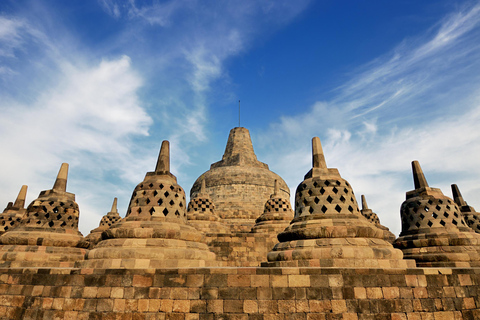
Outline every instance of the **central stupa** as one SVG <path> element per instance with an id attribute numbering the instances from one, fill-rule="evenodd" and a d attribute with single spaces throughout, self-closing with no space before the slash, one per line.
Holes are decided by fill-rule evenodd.
<path id="1" fill-rule="evenodd" d="M 265 203 L 274 191 L 275 180 L 278 180 L 279 196 L 290 199 L 290 190 L 282 178 L 275 173 L 269 170 L 268 165 L 257 160 L 253 147 L 248 129 L 241 127 L 231 129 L 228 139 L 227 144 L 222 160 L 212 164 L 210 170 L 201 175 L 194 184 L 190 193 L 191 198 L 195 197 L 200 191 L 202 180 L 205 180 L 205 191 L 210 197 L 215 205 L 216 212 L 228 227 L 234 232 L 249 232 L 255 224 L 255 220 L 263 213 Z"/>

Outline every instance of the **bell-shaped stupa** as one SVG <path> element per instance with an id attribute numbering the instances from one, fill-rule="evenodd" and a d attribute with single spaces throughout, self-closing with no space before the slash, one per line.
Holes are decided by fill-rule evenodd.
<path id="1" fill-rule="evenodd" d="M 68 172 L 68 164 L 63 162 L 52 190 L 42 191 L 37 199 L 30 204 L 20 225 L 13 230 L 4 234 L 0 238 L 0 266 L 19 267 L 73 267 L 74 263 L 84 259 L 89 244 L 78 230 L 79 210 L 74 194 L 66 192 Z"/>
<path id="2" fill-rule="evenodd" d="M 361 215 L 351 185 L 341 177 L 337 169 L 327 167 L 319 137 L 312 138 L 313 167 L 305 176 L 305 180 L 297 187 L 295 201 L 295 216 L 290 225 L 278 237 L 279 242 L 267 256 L 268 262 L 261 265 L 285 267 L 291 266 L 312 267 L 336 267 L 405 268 L 414 265 L 414 261 L 403 260 L 403 253 L 384 240 L 385 236 L 384 231 L 376 227 Z"/>
<path id="3" fill-rule="evenodd" d="M 210 197 L 205 191 L 205 182 L 206 181 L 202 180 L 200 192 L 196 194 L 196 196 L 189 201 L 187 212 L 187 216 L 188 224 L 194 227 L 201 232 L 205 234 L 214 233 L 218 234 L 225 233 L 229 232 L 229 230 L 223 223 L 215 211 L 215 206 Z"/>
<path id="4" fill-rule="evenodd" d="M 91 230 L 90 234 L 86 236 L 86 240 L 90 241 L 90 248 L 93 248 L 98 242 L 102 240 L 102 232 L 110 228 L 114 223 L 118 222 L 121 218 L 118 212 L 117 207 L 117 198 L 114 199 L 110 212 L 103 216 L 98 227 L 92 230 Z"/>
<path id="5" fill-rule="evenodd" d="M 26 212 L 25 206 L 25 202 L 27 190 L 28 187 L 25 185 L 23 185 L 14 203 L 10 202 L 8 204 L 4 211 L 0 215 L 0 235 L 4 234 L 4 233 L 12 230 L 19 225 L 24 216 Z"/>
<path id="6" fill-rule="evenodd" d="M 468 205 L 463 198 L 457 185 L 453 183 L 451 186 L 452 190 L 453 198 L 463 215 L 463 217 L 466 223 L 471 229 L 477 233 L 480 233 L 480 213 L 476 212 L 474 208 Z"/>
<path id="7" fill-rule="evenodd" d="M 250 232 L 257 233 L 266 233 L 275 235 L 283 231 L 290 223 L 294 216 L 294 214 L 290 204 L 290 200 L 282 197 L 279 192 L 278 181 L 275 179 L 274 188 L 274 192 L 266 202 L 265 205 L 263 214 L 256 219 L 256 223 Z"/>
<path id="8" fill-rule="evenodd" d="M 190 197 L 194 198 L 200 191 L 202 180 L 206 182 L 206 190 L 216 207 L 216 212 L 232 232 L 249 232 L 255 223 L 255 219 L 263 213 L 264 205 L 274 190 L 274 181 L 278 180 L 280 196 L 288 199 L 291 191 L 281 177 L 269 170 L 268 165 L 257 160 L 248 129 L 241 127 L 236 127 L 230 131 L 225 152 L 221 161 L 212 164 L 210 170 L 201 175 L 194 184 L 190 192 Z"/>
<path id="9" fill-rule="evenodd" d="M 440 189 L 429 187 L 418 161 L 413 161 L 412 166 L 415 189 L 406 193 L 406 199 L 401 206 L 402 233 L 392 244 L 403 251 L 405 258 L 414 259 L 419 267 L 480 267 L 480 235 L 475 233 L 467 226 L 459 209 L 453 200 L 443 194 Z"/>
<path id="10" fill-rule="evenodd" d="M 388 228 L 380 224 L 380 221 L 377 214 L 375 213 L 368 207 L 366 199 L 364 195 L 361 195 L 362 205 L 361 214 L 377 227 L 383 230 L 384 230 L 384 235 L 385 235 L 384 239 L 391 243 L 396 239 L 395 235 L 391 232 L 390 232 Z"/>
<path id="11" fill-rule="evenodd" d="M 170 173 L 170 154 L 168 141 L 163 140 L 155 172 L 147 172 L 143 181 L 136 186 L 132 195 L 126 217 L 121 220 L 102 233 L 102 240 L 88 254 L 86 260 L 80 263 L 78 267 L 97 268 L 154 268 L 187 267 L 205 267 L 206 262 L 215 260 L 215 254 L 210 252 L 204 241 L 205 236 L 194 228 L 186 224 L 186 203 L 184 190 L 177 183 L 176 177 Z"/>

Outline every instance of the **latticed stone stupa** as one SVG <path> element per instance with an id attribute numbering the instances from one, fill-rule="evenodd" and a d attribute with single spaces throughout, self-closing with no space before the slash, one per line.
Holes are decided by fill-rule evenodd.
<path id="1" fill-rule="evenodd" d="M 327 168 L 319 137 L 314 137 L 312 141 L 313 167 L 305 176 L 305 180 L 297 187 L 295 201 L 295 216 L 290 225 L 278 237 L 279 242 L 267 256 L 268 262 L 261 266 L 279 266 L 336 267 L 405 268 L 409 266 L 414 266 L 414 261 L 403 260 L 403 255 L 401 251 L 395 248 L 385 240 L 385 231 L 376 227 L 361 215 L 352 189 L 349 183 L 341 177 L 337 169 Z"/>
<path id="2" fill-rule="evenodd" d="M 472 231 L 466 224 L 458 207 L 453 200 L 443 194 L 440 189 L 429 187 L 418 161 L 413 161 L 412 166 L 415 189 L 406 193 L 406 199 L 401 206 L 402 230 L 399 237 L 394 242 L 394 246 L 402 250 L 405 258 L 414 259 L 419 267 L 467 267 L 480 266 L 480 235 Z"/>
<path id="3" fill-rule="evenodd" d="M 14 203 L 10 202 L 8 204 L 4 211 L 0 215 L 0 235 L 6 232 L 14 229 L 20 223 L 24 216 L 26 212 L 25 205 L 26 194 L 28 186 L 23 185 Z"/>
<path id="4" fill-rule="evenodd" d="M 25 216 L 18 227 L 0 236 L 0 260 L 0 266 L 21 267 L 73 267 L 75 261 L 83 260 L 89 244 L 78 230 L 79 209 L 74 194 L 66 192 L 68 172 L 68 164 L 63 162 L 52 190 L 42 191 L 37 199 L 32 202 L 26 210 Z"/>
<path id="5" fill-rule="evenodd" d="M 102 233 L 103 240 L 87 254 L 87 259 L 79 264 L 80 267 L 97 268 L 153 268 L 176 267 L 202 267 L 206 265 L 206 261 L 215 261 L 215 254 L 209 251 L 202 234 L 194 228 L 186 224 L 186 203 L 184 190 L 177 183 L 176 177 L 170 173 L 169 141 L 163 141 L 155 171 L 147 173 L 143 181 L 137 185 L 132 195 L 126 217 Z"/>
<path id="6" fill-rule="evenodd" d="M 190 197 L 194 199 L 200 190 L 202 179 L 206 184 L 206 190 L 216 207 L 216 212 L 233 231 L 249 232 L 254 225 L 256 220 L 263 212 L 265 202 L 269 199 L 274 190 L 274 181 L 278 179 L 279 189 L 279 195 L 283 198 L 290 198 L 290 192 L 288 187 L 281 177 L 269 170 L 268 165 L 257 160 L 248 129 L 241 127 L 236 127 L 230 131 L 225 152 L 221 161 L 212 164 L 210 170 L 201 175 L 194 184 L 190 192 Z"/>
<path id="7" fill-rule="evenodd" d="M 477 233 L 480 233 L 480 213 L 476 212 L 474 208 L 468 205 L 466 201 L 463 198 L 457 185 L 452 183 L 451 187 L 452 189 L 453 198 L 455 202 L 458 206 L 463 215 L 463 217 L 466 223 L 471 229 Z"/>
<path id="8" fill-rule="evenodd" d="M 98 227 L 92 230 L 86 238 L 90 243 L 90 248 L 93 248 L 98 242 L 102 240 L 102 232 L 110 228 L 114 223 L 118 222 L 121 218 L 118 212 L 117 207 L 117 198 L 114 199 L 110 212 L 103 216 Z"/>
<path id="9" fill-rule="evenodd" d="M 384 239 L 391 243 L 396 239 L 395 235 L 391 232 L 390 232 L 388 228 L 380 224 L 380 221 L 377 214 L 375 213 L 368 207 L 366 199 L 364 195 L 361 195 L 362 205 L 361 214 L 377 227 L 383 230 L 384 230 L 385 237 Z"/>
<path id="10" fill-rule="evenodd" d="M 256 223 L 250 232 L 257 233 L 266 233 L 270 234 L 275 235 L 279 233 L 285 229 L 290 223 L 294 216 L 293 210 L 291 209 L 290 200 L 285 198 L 281 197 L 279 193 L 278 182 L 276 179 L 274 185 L 274 192 L 265 204 L 264 212 L 261 216 L 256 219 Z"/>
<path id="11" fill-rule="evenodd" d="M 230 232 L 228 228 L 222 223 L 222 221 L 215 211 L 215 206 L 210 197 L 205 190 L 205 180 L 202 180 L 200 192 L 193 198 L 189 201 L 187 212 L 187 216 L 188 224 L 194 227 L 198 230 L 205 234 L 209 233 L 213 233 L 217 234 Z"/>

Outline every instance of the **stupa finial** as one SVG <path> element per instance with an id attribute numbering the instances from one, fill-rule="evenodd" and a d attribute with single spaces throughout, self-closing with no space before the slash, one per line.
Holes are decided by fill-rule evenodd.
<path id="1" fill-rule="evenodd" d="M 117 206 L 117 197 L 115 197 L 111 208 L 110 212 L 117 213 L 118 213 Z"/>
<path id="2" fill-rule="evenodd" d="M 276 178 L 274 181 L 274 195 L 278 195 L 279 193 L 279 188 L 278 181 Z"/>
<path id="3" fill-rule="evenodd" d="M 327 167 L 322 147 L 321 142 L 319 137 L 313 137 L 312 140 L 312 162 L 313 168 L 327 168 Z"/>
<path id="4" fill-rule="evenodd" d="M 452 184 L 451 187 L 454 201 L 458 206 L 462 207 L 467 205 L 466 201 L 464 200 L 462 195 L 457 185 L 456 184 Z"/>
<path id="5" fill-rule="evenodd" d="M 206 188 L 206 184 L 205 179 L 202 179 L 201 185 L 200 194 L 205 194 L 206 192 L 205 193 Z"/>
<path id="6" fill-rule="evenodd" d="M 162 143 L 155 171 L 156 173 L 169 172 L 170 172 L 170 152 L 169 141 L 165 140 Z"/>
<path id="7" fill-rule="evenodd" d="M 363 195 L 361 195 L 362 209 L 363 210 L 367 210 L 369 209 L 367 204 L 366 197 Z"/>
<path id="8" fill-rule="evenodd" d="M 56 191 L 62 192 L 66 192 L 67 181 L 68 175 L 68 169 L 69 167 L 68 163 L 62 163 L 62 164 L 53 187 L 53 190 Z"/>
<path id="9" fill-rule="evenodd" d="M 25 202 L 27 190 L 27 185 L 23 185 L 17 197 L 13 206 L 20 209 L 23 209 L 25 205 Z"/>
<path id="10" fill-rule="evenodd" d="M 414 182 L 415 189 L 417 189 L 429 187 L 423 172 L 420 165 L 418 161 L 414 160 L 416 161 L 412 161 L 412 166 Z"/>

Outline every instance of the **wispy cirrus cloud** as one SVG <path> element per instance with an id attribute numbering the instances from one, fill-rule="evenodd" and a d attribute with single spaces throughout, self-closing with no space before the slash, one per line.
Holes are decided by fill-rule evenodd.
<path id="1" fill-rule="evenodd" d="M 477 160 L 480 154 L 478 125 L 480 118 L 480 5 L 471 5 L 449 15 L 425 33 L 403 41 L 389 53 L 374 60 L 351 73 L 348 80 L 334 91 L 332 100 L 314 103 L 307 112 L 291 117 L 283 117 L 262 135 L 261 142 L 266 151 L 266 158 L 277 162 L 276 169 L 287 181 L 290 186 L 296 186 L 312 164 L 309 141 L 312 136 L 321 136 L 328 166 L 339 168 L 343 177 L 350 181 L 357 195 L 365 194 L 371 208 L 378 213 L 382 222 L 398 234 L 400 230 L 399 208 L 406 191 L 413 189 L 410 162 L 415 159 L 420 161 L 431 185 L 442 188 L 445 194 L 450 195 L 450 183 L 458 183 L 466 199 L 473 205 L 480 206 L 475 194 L 480 190 L 480 171 Z M 292 169 L 291 163 L 296 163 L 297 167 Z M 297 141 L 305 141 L 301 146 Z"/>

